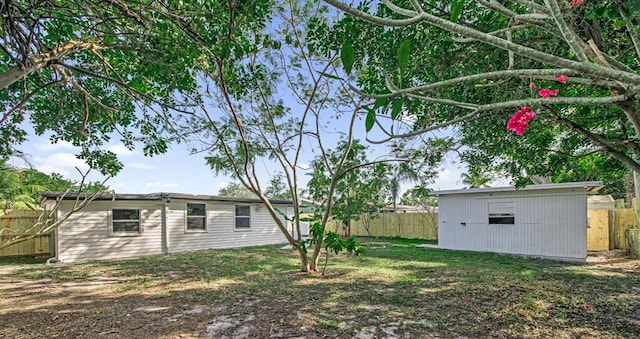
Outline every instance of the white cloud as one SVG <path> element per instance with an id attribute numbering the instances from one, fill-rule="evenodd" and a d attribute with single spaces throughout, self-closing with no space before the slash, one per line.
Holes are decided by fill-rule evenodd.
<path id="1" fill-rule="evenodd" d="M 133 162 L 125 165 L 125 167 L 130 167 L 138 169 L 149 170 L 154 169 L 157 167 L 149 165 L 139 162 Z"/>
<path id="2" fill-rule="evenodd" d="M 180 186 L 176 183 L 164 182 L 159 181 L 155 181 L 153 182 L 149 182 L 145 183 L 144 187 L 147 188 L 174 188 Z"/>
<path id="3" fill-rule="evenodd" d="M 428 186 L 436 190 L 463 188 L 461 176 L 462 172 L 461 169 L 455 168 L 441 168 L 437 178 L 434 183 Z"/>
<path id="4" fill-rule="evenodd" d="M 58 141 L 57 143 L 45 142 L 40 143 L 34 146 L 38 149 L 38 150 L 50 152 L 51 151 L 70 150 L 74 150 L 78 148 L 71 143 L 66 141 Z"/>
<path id="5" fill-rule="evenodd" d="M 116 190 L 114 191 L 119 191 L 119 190 L 127 188 L 129 186 L 125 183 L 121 182 L 117 182 L 109 184 L 109 189 Z"/>
<path id="6" fill-rule="evenodd" d="M 219 183 L 218 183 L 217 187 L 219 188 L 217 189 L 223 189 L 228 187 L 230 183 L 223 181 Z"/>
<path id="7" fill-rule="evenodd" d="M 78 159 L 73 153 L 55 153 L 45 157 L 35 157 L 36 167 L 39 171 L 49 174 L 54 172 L 59 173 L 66 177 L 74 177 L 77 173 L 74 167 L 77 167 L 82 170 L 87 170 L 88 166 L 84 160 Z"/>
<path id="8" fill-rule="evenodd" d="M 107 147 L 107 151 L 108 150 L 114 153 L 119 156 L 127 156 L 136 154 L 137 152 L 136 150 L 132 150 L 128 149 L 125 145 L 121 144 L 117 144 L 115 145 L 111 145 Z"/>

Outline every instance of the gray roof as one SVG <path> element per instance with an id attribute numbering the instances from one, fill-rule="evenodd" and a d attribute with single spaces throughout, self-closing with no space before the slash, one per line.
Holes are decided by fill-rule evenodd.
<path id="1" fill-rule="evenodd" d="M 262 203 L 262 201 L 256 198 L 248 198 L 226 197 L 209 195 L 189 194 L 179 193 L 157 192 L 159 193 L 139 194 L 130 194 L 126 193 L 122 194 L 104 193 L 98 196 L 95 200 L 142 200 L 159 201 L 165 199 L 176 199 L 202 201 L 216 201 L 223 202 L 246 203 Z M 61 192 L 43 192 L 39 196 L 49 199 L 56 199 L 64 195 L 64 200 L 73 200 L 79 197 L 82 198 L 90 196 L 90 193 L 69 193 L 65 194 Z M 290 205 L 294 202 L 288 200 L 269 199 L 272 204 L 285 204 Z"/>
<path id="2" fill-rule="evenodd" d="M 514 191 L 537 190 L 558 189 L 585 188 L 587 191 L 594 192 L 602 188 L 604 184 L 600 181 L 587 181 L 585 182 L 571 182 L 565 183 L 545 184 L 529 185 L 519 188 L 513 187 L 515 186 L 501 187 L 473 188 L 465 189 L 443 190 L 430 192 L 430 196 L 436 196 L 454 194 L 486 193 L 497 192 Z"/>

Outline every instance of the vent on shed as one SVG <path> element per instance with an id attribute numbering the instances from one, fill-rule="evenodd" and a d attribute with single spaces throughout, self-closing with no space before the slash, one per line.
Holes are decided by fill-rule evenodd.
<path id="1" fill-rule="evenodd" d="M 505 201 L 503 202 L 489 202 L 488 207 L 488 212 L 489 224 L 515 224 L 515 201 Z"/>

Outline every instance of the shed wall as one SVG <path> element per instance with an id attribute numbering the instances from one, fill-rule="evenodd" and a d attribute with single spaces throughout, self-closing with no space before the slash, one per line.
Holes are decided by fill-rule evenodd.
<path id="1" fill-rule="evenodd" d="M 58 229 L 56 233 L 57 245 L 57 260 L 65 262 L 74 262 L 135 257 L 162 253 L 161 202 L 151 201 L 94 201 L 82 209 L 72 214 Z M 112 235 L 110 231 L 111 223 L 109 217 L 109 212 L 113 209 L 140 209 L 140 221 L 142 231 L 140 235 L 126 236 Z M 58 217 L 72 209 L 72 201 L 64 201 L 59 208 Z"/>
<path id="2" fill-rule="evenodd" d="M 534 191 L 518 191 L 469 194 L 457 194 L 443 195 L 439 197 L 439 247 L 448 249 L 504 253 L 576 261 L 586 260 L 587 214 L 586 190 L 578 188 L 569 189 Z M 488 217 L 489 203 L 500 203 L 514 201 L 515 223 L 507 225 L 501 224 L 489 224 Z"/>
<path id="3" fill-rule="evenodd" d="M 167 229 L 169 237 L 168 251 L 171 253 L 207 249 L 222 248 L 230 248 L 274 244 L 286 242 L 286 239 L 265 207 L 260 204 L 239 204 L 251 206 L 251 230 L 235 230 L 235 205 L 228 203 L 206 202 L 206 214 L 207 232 L 201 232 L 187 231 L 185 227 L 186 209 L 186 201 L 172 199 L 167 208 Z M 284 211 L 287 207 L 279 207 Z M 195 201 L 193 203 L 203 203 Z"/>

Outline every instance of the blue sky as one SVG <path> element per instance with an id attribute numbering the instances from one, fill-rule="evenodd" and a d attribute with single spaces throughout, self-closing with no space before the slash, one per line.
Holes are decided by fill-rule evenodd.
<path id="1" fill-rule="evenodd" d="M 152 157 L 145 157 L 140 150 L 130 150 L 114 141 L 106 147 L 117 154 L 124 165 L 124 169 L 116 176 L 108 180 L 106 184 L 119 193 L 134 193 L 173 192 L 199 194 L 215 194 L 233 180 L 229 177 L 215 175 L 204 161 L 204 154 L 190 154 L 190 147 L 184 144 L 172 145 L 169 151 L 165 154 Z M 63 142 L 52 144 L 46 136 L 36 136 L 30 132 L 29 140 L 18 148 L 28 155 L 27 159 L 34 168 L 46 173 L 61 173 L 64 177 L 78 181 L 81 177 L 74 167 L 85 170 L 89 167 L 81 160 L 74 157 L 78 150 L 69 143 Z M 439 176 L 430 187 L 434 189 L 450 189 L 463 187 L 460 176 L 464 169 L 450 157 L 441 167 Z M 264 163 L 262 174 L 266 185 L 269 176 L 277 173 L 271 164 Z M 385 153 L 385 146 L 369 145 L 371 155 Z M 357 122 L 359 127 L 357 133 L 356 138 L 364 139 L 364 122 Z M 97 171 L 93 171 L 90 177 L 92 181 L 105 179 Z M 12 159 L 12 163 L 17 166 L 24 167 L 29 166 L 19 159 Z M 314 152 L 308 152 L 306 162 L 311 160 Z M 328 131 L 329 139 L 336 138 L 331 136 L 332 132 Z M 303 187 L 308 179 L 303 177 Z M 412 185 L 407 184 L 402 188 L 407 189 Z"/>

